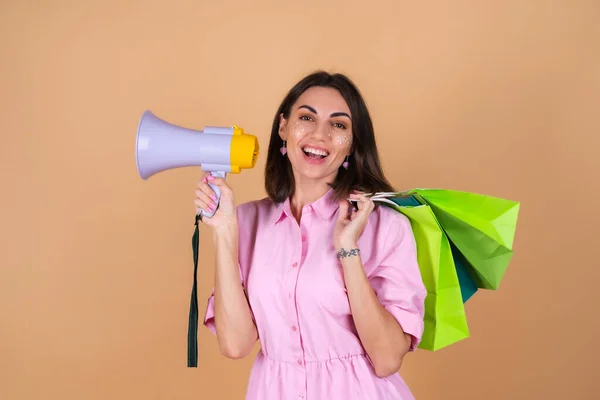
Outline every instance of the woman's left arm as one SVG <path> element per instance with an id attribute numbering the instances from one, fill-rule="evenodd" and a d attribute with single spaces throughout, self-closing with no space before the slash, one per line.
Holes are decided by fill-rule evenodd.
<path id="1" fill-rule="evenodd" d="M 394 374 L 399 370 L 404 356 L 410 349 L 412 338 L 410 334 L 405 333 L 393 315 L 382 306 L 373 289 L 364 270 L 360 255 L 349 255 L 343 256 L 344 252 L 352 253 L 351 249 L 357 249 L 356 245 L 350 245 L 342 249 L 340 259 L 343 269 L 344 278 L 354 322 L 360 339 L 373 364 L 377 376 L 384 377 Z"/>
<path id="2" fill-rule="evenodd" d="M 335 246 L 341 266 L 351 310 L 359 338 L 374 367 L 377 376 L 384 377 L 394 374 L 399 370 L 404 356 L 418 345 L 423 329 L 424 301 L 427 294 L 421 278 L 417 261 L 416 246 L 410 223 L 403 215 L 390 211 L 391 215 L 386 216 L 390 229 L 383 234 L 386 242 L 376 247 L 380 254 L 379 265 L 367 275 L 357 243 L 367 223 L 368 218 L 374 207 L 373 202 L 362 194 L 354 194 L 350 196 L 358 200 L 358 210 L 348 215 L 348 202 L 342 202 L 335 232 Z"/>

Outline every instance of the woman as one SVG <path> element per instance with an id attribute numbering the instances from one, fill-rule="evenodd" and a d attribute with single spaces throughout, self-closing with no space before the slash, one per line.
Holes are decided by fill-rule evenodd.
<path id="1" fill-rule="evenodd" d="M 413 399 L 412 394 L 398 373 L 404 355 L 417 348 L 423 329 L 424 301 L 426 294 L 417 263 L 415 242 L 409 221 L 401 214 L 386 207 L 377 207 L 364 193 L 393 190 L 381 171 L 370 115 L 358 90 L 345 75 L 317 72 L 304 78 L 293 87 L 282 102 L 273 122 L 265 174 L 267 198 L 235 206 L 233 192 L 224 180 L 205 174 L 196 193 L 195 205 L 200 209 L 215 209 L 214 194 L 208 185 L 209 181 L 221 188 L 220 204 L 214 216 L 202 222 L 212 227 L 217 260 L 214 291 L 208 302 L 204 323 L 216 335 L 222 353 L 229 358 L 243 358 L 251 352 L 257 339 L 262 346 L 253 365 L 247 390 L 247 399 L 360 400 L 375 399 Z"/>

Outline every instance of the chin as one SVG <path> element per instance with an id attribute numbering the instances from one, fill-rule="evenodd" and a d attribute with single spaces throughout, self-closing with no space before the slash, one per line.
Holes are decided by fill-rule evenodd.
<path id="1" fill-rule="evenodd" d="M 312 180 L 320 180 L 329 179 L 333 176 L 335 176 L 335 170 L 332 171 L 330 167 L 326 167 L 316 168 L 313 166 L 303 166 L 302 168 L 298 169 L 298 173 L 302 178 Z"/>

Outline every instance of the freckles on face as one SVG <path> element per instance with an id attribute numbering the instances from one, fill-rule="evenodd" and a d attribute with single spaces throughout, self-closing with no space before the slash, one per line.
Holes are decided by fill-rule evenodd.
<path id="1" fill-rule="evenodd" d="M 325 128 L 324 127 L 323 136 L 330 140 L 334 147 L 341 151 L 345 151 L 351 147 L 352 141 L 352 132 L 347 128 L 343 130 L 341 128 L 334 126 L 329 126 Z M 294 138 L 296 142 L 300 141 L 315 132 L 316 126 L 314 121 L 297 120 L 290 123 L 290 133 Z"/>
<path id="2" fill-rule="evenodd" d="M 335 138 L 335 142 L 339 145 L 345 147 L 350 147 L 351 143 L 351 134 L 347 133 L 338 133 Z"/>
<path id="3" fill-rule="evenodd" d="M 314 125 L 311 125 L 309 121 L 300 120 L 296 120 L 291 123 L 290 128 L 290 133 L 298 140 L 299 140 L 308 134 L 312 133 L 314 129 Z"/>

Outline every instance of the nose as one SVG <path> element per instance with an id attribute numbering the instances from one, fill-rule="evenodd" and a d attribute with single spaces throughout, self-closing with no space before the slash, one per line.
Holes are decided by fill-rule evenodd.
<path id="1" fill-rule="evenodd" d="M 328 126 L 328 122 L 324 121 L 318 123 L 312 133 L 312 136 L 316 139 L 325 140 L 331 136 Z"/>

